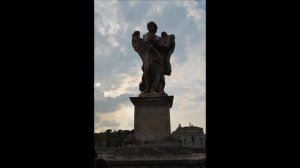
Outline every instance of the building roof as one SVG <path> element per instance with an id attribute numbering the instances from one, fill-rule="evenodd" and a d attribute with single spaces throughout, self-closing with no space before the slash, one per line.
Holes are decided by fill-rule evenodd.
<path id="1" fill-rule="evenodd" d="M 176 130 L 171 133 L 183 132 L 181 131 L 188 132 L 199 132 L 203 133 L 203 128 L 195 126 L 194 126 L 190 124 L 190 126 L 188 126 L 182 127 L 180 123 Z"/>

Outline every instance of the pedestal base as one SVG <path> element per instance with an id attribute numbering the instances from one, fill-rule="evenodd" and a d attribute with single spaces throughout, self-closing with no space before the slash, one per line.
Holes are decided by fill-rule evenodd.
<path id="1" fill-rule="evenodd" d="M 134 134 L 135 138 L 141 141 L 152 141 L 161 140 L 170 136 L 171 136 L 170 119 L 170 109 L 172 106 L 174 96 L 163 96 L 159 97 L 130 97 L 131 102 L 135 105 L 134 112 Z"/>

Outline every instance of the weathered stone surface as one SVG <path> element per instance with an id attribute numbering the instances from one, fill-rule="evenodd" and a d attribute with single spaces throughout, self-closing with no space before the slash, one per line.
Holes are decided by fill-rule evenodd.
<path id="1" fill-rule="evenodd" d="M 191 160 L 204 159 L 206 155 L 206 153 L 200 149 L 198 148 L 184 147 L 176 146 L 178 147 L 156 146 L 151 146 L 147 147 L 143 146 L 134 146 L 136 147 L 132 147 L 110 148 L 102 148 L 97 150 L 98 156 L 99 157 L 106 160 L 118 160 L 118 158 L 125 160 L 141 160 L 146 159 L 146 158 L 151 160 L 164 159 L 173 159 L 177 157 L 177 159 L 187 159 Z"/>
<path id="2" fill-rule="evenodd" d="M 112 168 L 123 167 L 132 168 L 136 167 L 153 168 L 189 168 L 198 167 L 205 168 L 206 158 L 206 153 L 201 152 L 199 149 L 183 147 L 124 147 L 126 148 L 103 149 L 99 151 L 99 155 L 98 159 L 102 159 L 106 161 L 108 165 Z"/>
<path id="3" fill-rule="evenodd" d="M 174 96 L 164 96 L 162 97 L 130 97 L 131 102 L 134 104 L 134 134 L 135 138 L 141 141 L 145 141 L 160 140 L 167 138 L 171 136 L 170 119 L 170 109 L 172 106 Z"/>
<path id="4" fill-rule="evenodd" d="M 126 160 L 128 161 L 108 161 L 107 164 L 112 168 L 155 168 L 206 168 L 206 161 L 204 160 L 154 160 L 146 160 L 134 161 L 130 161 Z"/>
<path id="5" fill-rule="evenodd" d="M 141 92 L 140 97 L 157 95 L 168 96 L 164 91 L 165 83 L 165 79 L 164 75 L 171 75 L 171 69 L 170 58 L 175 48 L 175 35 L 169 35 L 165 32 L 161 32 L 161 36 L 157 36 L 156 34 L 158 26 L 153 22 L 148 22 L 147 27 L 149 32 L 143 35 L 143 38 L 140 37 L 140 31 L 135 31 L 132 35 L 132 45 L 134 49 L 140 56 L 143 62 L 142 70 L 143 72 L 142 80 L 139 85 L 139 89 Z"/>

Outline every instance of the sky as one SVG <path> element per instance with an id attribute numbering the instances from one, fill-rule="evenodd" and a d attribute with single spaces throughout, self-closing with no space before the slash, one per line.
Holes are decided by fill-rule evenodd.
<path id="1" fill-rule="evenodd" d="M 134 107 L 129 98 L 130 97 L 138 96 L 140 92 L 138 88 L 142 75 L 142 61 L 138 54 L 134 51 L 131 41 L 132 33 L 137 30 L 141 32 L 141 36 L 147 32 L 147 23 L 152 20 L 158 25 L 157 36 L 163 31 L 175 35 L 176 46 L 175 50 L 171 57 L 172 72 L 171 76 L 165 76 L 166 83 L 165 90 L 166 94 L 174 96 L 173 105 L 170 110 L 171 132 L 177 128 L 179 123 L 183 126 L 188 126 L 190 122 L 194 126 L 202 127 L 206 133 L 206 23 L 206 8 L 204 0 L 194 1 L 190 0 L 156 1 L 143 1 L 133 0 L 127 1 L 95 0 L 95 6 L 94 10 L 95 22 L 94 28 L 95 34 L 95 75 L 94 90 L 95 132 L 102 132 L 108 129 L 117 130 L 132 130 L 134 127 Z"/>

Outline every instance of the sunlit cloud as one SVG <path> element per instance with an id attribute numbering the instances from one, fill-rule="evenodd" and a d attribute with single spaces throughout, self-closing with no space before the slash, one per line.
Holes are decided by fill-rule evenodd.
<path id="1" fill-rule="evenodd" d="M 133 129 L 133 125 L 134 119 L 133 121 L 134 114 L 133 110 L 134 110 L 133 106 L 130 104 L 122 104 L 118 110 L 114 112 L 110 113 L 100 113 L 95 116 L 95 118 L 97 117 L 100 122 L 97 122 L 95 125 L 95 130 L 102 131 L 102 132 L 108 129 L 119 130 L 119 129 L 126 130 L 131 130 Z"/>
<path id="2" fill-rule="evenodd" d="M 97 82 L 96 84 L 95 82 L 95 87 L 100 87 L 101 85 L 101 83 Z"/>
<path id="3" fill-rule="evenodd" d="M 117 76 L 121 77 L 122 79 L 119 86 L 115 87 L 110 90 L 106 91 L 104 91 L 104 96 L 107 97 L 115 97 L 125 93 L 134 93 L 133 89 L 136 88 L 137 88 L 137 84 L 140 82 L 141 78 L 141 72 L 140 75 L 131 76 L 127 74 L 118 74 Z"/>

